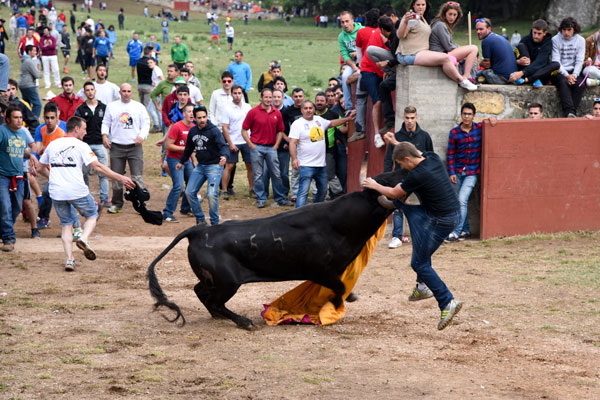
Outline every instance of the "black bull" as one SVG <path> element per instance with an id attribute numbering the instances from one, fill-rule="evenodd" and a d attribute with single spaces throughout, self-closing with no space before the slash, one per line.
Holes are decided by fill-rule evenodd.
<path id="1" fill-rule="evenodd" d="M 151 294 L 156 300 L 155 309 L 164 305 L 178 313 L 172 322 L 182 319 L 182 325 L 186 323 L 179 306 L 169 300 L 160 287 L 155 272 L 155 266 L 178 242 L 187 237 L 189 241 L 188 257 L 193 270 L 199 281 L 193 289 L 213 318 L 228 318 L 244 329 L 252 329 L 252 321 L 227 309 L 225 304 L 237 291 L 242 284 L 253 282 L 272 282 L 292 280 L 308 280 L 328 288 L 334 292 L 332 302 L 336 308 L 340 306 L 346 289 L 340 277 L 346 268 L 358 255 L 367 241 L 378 229 L 392 211 L 381 205 L 378 193 L 370 189 L 346 194 L 333 201 L 307 206 L 265 218 L 237 221 L 228 221 L 219 225 L 208 227 L 195 226 L 179 234 L 171 243 L 150 265 L 147 274 Z M 403 173 L 399 171 L 377 175 L 374 179 L 386 186 L 394 186 L 402 181 Z"/>

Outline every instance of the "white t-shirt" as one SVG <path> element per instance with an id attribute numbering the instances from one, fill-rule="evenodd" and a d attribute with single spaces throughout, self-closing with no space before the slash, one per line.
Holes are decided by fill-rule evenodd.
<path id="1" fill-rule="evenodd" d="M 154 86 L 158 85 L 164 78 L 163 72 L 161 68 L 157 66 L 156 65 L 153 69 L 152 76 L 152 81 L 154 84 Z"/>
<path id="2" fill-rule="evenodd" d="M 136 138 L 140 137 L 145 140 L 148 137 L 150 125 L 150 121 L 147 109 L 140 103 L 131 99 L 127 104 L 120 101 L 116 101 L 107 105 L 104 117 L 102 123 L 102 134 L 109 134 L 112 143 L 124 145 L 134 144 Z"/>
<path id="3" fill-rule="evenodd" d="M 229 39 L 229 37 L 233 38 L 234 36 L 234 28 L 230 26 L 225 28 L 226 37 L 228 37 Z"/>
<path id="4" fill-rule="evenodd" d="M 233 102 L 229 104 L 222 114 L 220 124 L 228 124 L 229 130 L 229 134 L 231 142 L 236 145 L 244 144 L 246 143 L 241 133 L 243 122 L 247 114 L 251 110 L 251 106 L 242 100 L 241 106 L 236 106 Z"/>
<path id="5" fill-rule="evenodd" d="M 291 124 L 289 138 L 292 139 L 298 139 L 297 150 L 297 157 L 301 166 L 316 167 L 324 167 L 326 164 L 326 151 L 325 132 L 330 125 L 330 121 L 318 116 L 314 116 L 311 122 L 301 117 Z"/>
<path id="6" fill-rule="evenodd" d="M 101 84 L 93 81 L 96 91 L 96 99 L 106 105 L 110 103 L 121 99 L 119 87 L 115 84 L 106 80 L 105 83 Z M 86 97 L 84 93 L 83 87 L 76 95 L 85 101 Z"/>
<path id="7" fill-rule="evenodd" d="M 87 196 L 90 192 L 83 179 L 82 166 L 97 161 L 97 157 L 91 149 L 88 144 L 74 137 L 63 137 L 52 141 L 48 146 L 41 157 L 40 162 L 50 166 L 49 187 L 49 191 L 50 197 L 54 200 L 74 200 Z"/>

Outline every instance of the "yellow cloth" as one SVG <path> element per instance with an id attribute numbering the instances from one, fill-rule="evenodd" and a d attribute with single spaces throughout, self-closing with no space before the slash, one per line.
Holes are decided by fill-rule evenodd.
<path id="1" fill-rule="evenodd" d="M 301 323 L 309 323 L 326 325 L 335 323 L 344 317 L 345 313 L 344 303 L 336 310 L 329 300 L 333 295 L 332 290 L 307 280 L 268 305 L 263 313 L 263 317 L 268 325 L 275 325 L 292 322 Z M 346 291 L 343 297 L 345 300 L 354 287 L 360 275 L 366 266 L 375 249 L 377 244 L 383 237 L 385 233 L 386 222 L 385 221 L 375 234 L 368 240 L 359 254 L 350 264 L 342 274 L 341 279 L 345 285 Z"/>

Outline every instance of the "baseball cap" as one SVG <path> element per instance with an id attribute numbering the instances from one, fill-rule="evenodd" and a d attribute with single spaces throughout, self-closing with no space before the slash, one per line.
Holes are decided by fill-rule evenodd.
<path id="1" fill-rule="evenodd" d="M 175 84 L 181 84 L 185 85 L 186 83 L 185 79 L 182 77 L 177 77 L 174 83 Z"/>

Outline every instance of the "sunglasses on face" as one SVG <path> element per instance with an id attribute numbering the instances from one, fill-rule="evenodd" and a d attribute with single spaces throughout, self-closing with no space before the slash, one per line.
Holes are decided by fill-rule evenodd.
<path id="1" fill-rule="evenodd" d="M 231 83 L 234 81 L 231 79 L 222 79 L 222 82 L 225 83 Z"/>

